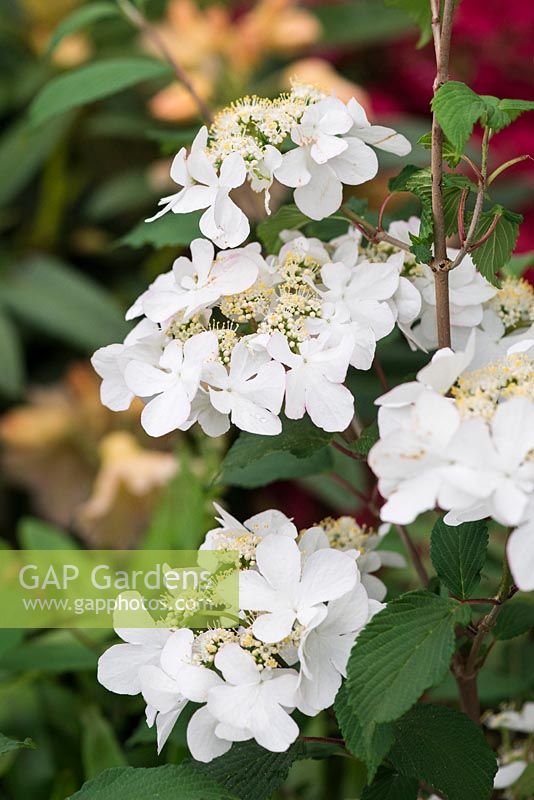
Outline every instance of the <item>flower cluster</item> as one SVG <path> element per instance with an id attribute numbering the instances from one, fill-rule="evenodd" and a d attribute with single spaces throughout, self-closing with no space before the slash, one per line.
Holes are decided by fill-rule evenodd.
<path id="1" fill-rule="evenodd" d="M 220 112 L 210 128 L 202 127 L 188 152 L 184 147 L 175 157 L 171 167 L 171 178 L 181 189 L 177 192 L 160 200 L 161 208 L 151 221 L 170 211 L 174 213 L 188 213 L 195 210 L 204 210 L 200 223 L 200 231 L 220 248 L 236 247 L 244 242 L 250 231 L 248 218 L 229 195 L 248 180 L 253 191 L 265 191 L 268 209 L 268 191 L 275 178 L 283 185 L 294 188 L 294 200 L 300 210 L 312 219 L 320 220 L 334 213 L 341 206 L 343 185 L 358 185 L 374 178 L 378 170 L 377 156 L 370 145 L 401 155 L 409 153 L 412 147 L 405 137 L 391 129 L 370 124 L 362 106 L 353 98 L 346 104 L 333 96 L 326 96 L 313 87 L 296 84 L 291 92 L 272 100 L 255 97 L 246 97 Z M 283 146 L 290 141 L 296 146 L 282 154 Z"/>
<path id="2" fill-rule="evenodd" d="M 418 374 L 416 381 L 398 386 L 378 399 L 380 440 L 370 451 L 369 464 L 379 479 L 380 493 L 388 499 L 381 512 L 383 520 L 400 523 L 411 523 L 420 513 L 438 506 L 448 512 L 444 520 L 450 525 L 491 517 L 501 524 L 516 528 L 508 542 L 508 556 L 514 580 L 520 589 L 533 589 L 534 533 L 532 522 L 534 505 L 534 397 L 532 389 L 534 380 L 533 340 L 526 339 L 514 344 L 505 356 L 483 368 L 469 372 L 475 351 L 476 334 L 472 333 L 465 351 L 440 350 Z"/>
<path id="3" fill-rule="evenodd" d="M 378 263 L 370 263 L 359 246 L 359 237 L 352 231 L 327 243 L 301 236 L 297 231 L 283 232 L 285 243 L 277 255 L 263 258 L 257 243 L 215 254 L 213 243 L 201 238 L 191 243 L 191 258 L 179 257 L 170 272 L 160 275 L 132 306 L 126 318 L 144 317 L 122 343 L 97 350 L 91 362 L 102 379 L 102 402 L 113 410 L 126 409 L 135 395 L 146 402 L 140 421 L 149 435 L 158 436 L 198 423 L 210 437 L 226 432 L 231 422 L 243 431 L 276 436 L 281 430 L 279 414 L 285 396 L 285 416 L 295 420 L 308 413 L 315 425 L 329 431 L 345 430 L 354 414 L 354 399 L 344 382 L 349 365 L 366 370 L 371 367 L 377 341 L 390 333 L 396 324 L 409 324 L 420 308 L 420 294 L 401 273 L 402 259 L 397 253 Z"/>
<path id="4" fill-rule="evenodd" d="M 157 724 L 158 751 L 162 748 L 188 701 L 201 704 L 188 722 L 187 743 L 194 758 L 207 762 L 229 750 L 233 742 L 252 739 L 265 748 L 277 752 L 287 750 L 300 731 L 291 714 L 296 709 L 312 717 L 331 705 L 340 686 L 353 642 L 371 617 L 383 607 L 366 589 L 360 577 L 359 565 L 367 558 L 366 576 L 384 563 L 400 565 L 389 553 L 375 550 L 376 559 L 373 566 L 368 558 L 380 537 L 362 528 L 348 518 L 328 520 L 298 534 L 293 522 L 277 510 L 262 511 L 242 524 L 217 506 L 219 526 L 208 533 L 200 550 L 238 551 L 240 558 L 240 624 L 235 627 L 195 631 L 185 628 L 159 627 L 146 612 L 145 627 L 116 630 L 125 643 L 111 646 L 100 658 L 97 678 L 108 690 L 121 694 L 142 694 L 146 702 L 147 725 Z M 383 597 L 380 581 L 372 587 Z"/>

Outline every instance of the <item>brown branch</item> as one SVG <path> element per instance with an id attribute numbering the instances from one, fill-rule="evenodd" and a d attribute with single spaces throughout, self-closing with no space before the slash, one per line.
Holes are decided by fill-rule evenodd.
<path id="1" fill-rule="evenodd" d="M 390 192 L 384 199 L 380 207 L 379 212 L 377 227 L 377 231 L 383 231 L 383 217 L 387 206 L 394 194 L 394 192 Z"/>
<path id="2" fill-rule="evenodd" d="M 473 241 L 483 208 L 484 202 L 484 198 L 487 186 L 488 152 L 489 146 L 490 130 L 485 128 L 481 149 L 481 167 L 476 200 L 471 220 L 467 234 L 461 237 L 461 248 L 450 266 L 450 269 L 457 267 L 461 262 L 467 253 L 484 243 L 485 239 L 479 243 L 473 245 Z M 493 226 L 490 237 L 495 228 Z"/>
<path id="3" fill-rule="evenodd" d="M 385 392 L 389 391 L 389 386 L 388 381 L 380 361 L 375 354 L 372 364 L 381 385 Z"/>
<path id="4" fill-rule="evenodd" d="M 419 578 L 424 586 L 427 587 L 429 583 L 429 577 L 418 551 L 409 534 L 406 528 L 402 525 L 397 524 L 396 527 L 399 533 L 401 539 L 410 556 Z"/>
<path id="5" fill-rule="evenodd" d="M 349 457 L 354 460 L 361 460 L 359 456 L 336 441 L 334 439 L 331 443 L 332 447 L 333 447 L 343 454 Z"/>
<path id="6" fill-rule="evenodd" d="M 497 594 L 493 600 L 493 607 L 478 623 L 473 641 L 466 659 L 458 651 L 455 655 L 452 664 L 452 670 L 458 685 L 460 695 L 461 709 L 478 725 L 480 721 L 480 705 L 478 697 L 477 677 L 484 661 L 480 656 L 485 638 L 494 626 L 501 607 L 515 592 L 509 567 L 508 561 L 505 555 L 501 580 Z M 491 602 L 485 598 L 484 602 Z"/>
<path id="7" fill-rule="evenodd" d="M 369 502 L 369 498 L 362 492 L 356 488 L 347 480 L 335 472 L 330 472 L 330 477 L 343 488 L 347 491 L 366 504 Z"/>
<path id="8" fill-rule="evenodd" d="M 493 234 L 496 228 L 498 223 L 502 216 L 503 215 L 499 213 L 495 215 L 490 226 L 485 234 L 478 240 L 467 248 L 467 252 L 471 253 L 472 252 L 484 244 Z"/>
<path id="9" fill-rule="evenodd" d="M 128 0 L 117 0 L 119 7 L 130 22 L 151 41 L 155 48 L 168 63 L 172 69 L 176 77 L 190 94 L 206 124 L 209 125 L 213 122 L 213 117 L 210 109 L 204 101 L 198 94 L 193 85 L 186 72 L 174 58 L 156 27 L 152 25 L 134 5 Z"/>
<path id="10" fill-rule="evenodd" d="M 450 331 L 450 318 L 448 280 L 448 271 L 451 265 L 447 254 L 446 231 L 442 187 L 443 165 L 443 133 L 434 112 L 432 123 L 431 164 L 432 184 L 432 206 L 434 233 L 434 256 L 430 265 L 434 273 L 435 283 L 438 342 L 439 347 L 450 347 L 451 342 Z M 435 0 L 431 0 L 433 33 L 436 59 L 436 75 L 433 88 L 434 95 L 449 78 L 449 64 L 454 8 L 454 0 L 444 0 L 441 21 L 439 15 L 439 3 Z"/>
<path id="11" fill-rule="evenodd" d="M 356 214 L 346 206 L 342 205 L 340 210 L 352 223 L 370 242 L 374 243 L 382 241 L 386 242 L 406 252 L 410 252 L 410 245 L 375 227 L 365 219 Z"/>

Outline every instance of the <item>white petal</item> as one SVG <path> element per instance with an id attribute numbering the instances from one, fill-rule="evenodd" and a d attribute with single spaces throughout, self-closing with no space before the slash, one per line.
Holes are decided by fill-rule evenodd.
<path id="1" fill-rule="evenodd" d="M 507 553 L 514 582 L 521 591 L 534 591 L 534 522 L 530 521 L 525 523 L 512 532 L 507 545 Z"/>
<path id="2" fill-rule="evenodd" d="M 341 156 L 324 165 L 314 164 L 310 169 L 311 179 L 305 184 L 294 190 L 294 199 L 297 206 L 305 215 L 315 220 L 321 220 L 337 211 L 341 205 L 343 193 L 341 181 L 328 164 L 338 162 Z"/>
<path id="3" fill-rule="evenodd" d="M 358 572 L 354 559 L 347 554 L 331 549 L 321 549 L 310 555 L 305 561 L 299 593 L 299 608 L 307 607 L 338 598 L 355 587 L 357 580 Z"/>
<path id="4" fill-rule="evenodd" d="M 181 424 L 187 420 L 190 412 L 191 405 L 184 387 L 181 383 L 177 383 L 169 389 L 155 397 L 145 406 L 141 415 L 141 422 L 144 429 L 149 435 L 156 437 L 164 435 L 178 429 Z"/>
<path id="5" fill-rule="evenodd" d="M 236 686 L 259 683 L 260 676 L 252 655 L 244 650 L 236 643 L 229 643 L 220 648 L 215 657 L 215 665 L 227 682 Z"/>
<path id="6" fill-rule="evenodd" d="M 254 622 L 252 628 L 255 637 L 264 642 L 269 643 L 274 643 L 279 642 L 286 638 L 291 632 L 296 616 L 294 612 L 289 610 L 265 614 L 261 614 Z"/>
<path id="7" fill-rule="evenodd" d="M 216 736 L 215 732 L 218 722 L 210 713 L 206 706 L 193 713 L 187 729 L 187 744 L 192 756 L 195 760 L 207 763 L 227 752 L 231 747 L 232 743 Z"/>
<path id="8" fill-rule="evenodd" d="M 306 185 L 311 179 L 311 174 L 307 168 L 308 158 L 305 148 L 298 147 L 284 154 L 282 163 L 279 167 L 275 169 L 274 174 L 277 180 L 284 185 L 294 188 L 300 187 Z"/>

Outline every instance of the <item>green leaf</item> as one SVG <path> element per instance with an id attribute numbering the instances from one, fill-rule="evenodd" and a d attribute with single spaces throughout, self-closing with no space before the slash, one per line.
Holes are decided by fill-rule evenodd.
<path id="1" fill-rule="evenodd" d="M 4 205 L 10 202 L 33 178 L 67 131 L 71 121 L 70 114 L 52 121 L 37 130 L 31 128 L 25 119 L 16 123 L 6 131 L 0 140 L 0 205 Z"/>
<path id="2" fill-rule="evenodd" d="M 428 43 L 432 37 L 431 18 L 431 8 L 430 3 L 425 0 L 385 0 L 386 6 L 393 6 L 399 8 L 407 14 L 414 23 L 420 30 L 420 37 L 417 46 L 421 47 Z"/>
<path id="3" fill-rule="evenodd" d="M 48 45 L 47 54 L 50 55 L 64 37 L 88 26 L 95 22 L 111 17 L 120 17 L 118 6 L 110 2 L 93 2 L 88 5 L 78 9 L 61 21 L 55 30 Z"/>
<path id="4" fill-rule="evenodd" d="M 332 455 L 328 447 L 332 435 L 313 425 L 310 421 L 304 419 L 298 421 L 284 420 L 282 433 L 276 436 L 258 435 L 242 432 L 227 453 L 222 463 L 219 481 L 224 484 L 248 487 L 262 486 L 277 480 L 314 474 L 330 469 L 332 465 Z"/>
<path id="5" fill-rule="evenodd" d="M 157 249 L 168 246 L 188 246 L 193 240 L 201 235 L 198 224 L 202 212 L 196 212 L 178 215 L 171 212 L 152 222 L 148 223 L 143 221 L 139 223 L 128 233 L 118 240 L 117 245 L 138 248 L 146 246 L 151 246 Z"/>
<path id="6" fill-rule="evenodd" d="M 447 526 L 441 518 L 436 521 L 431 534 L 431 557 L 434 568 L 442 581 L 453 594 L 463 599 L 469 598 L 480 583 L 480 574 L 485 562 L 488 543 L 488 535 L 487 524 L 483 521 L 469 522 L 456 526 Z"/>
<path id="7" fill-rule="evenodd" d="M 28 640 L 0 655 L 0 669 L 19 671 L 27 670 L 48 673 L 61 673 L 71 671 L 95 671 L 98 657 L 94 650 L 74 638 L 69 631 L 58 630 L 45 633 L 35 638 Z"/>
<path id="8" fill-rule="evenodd" d="M 20 395 L 23 389 L 25 373 L 22 350 L 16 329 L 10 319 L 0 311 L 0 362 L 2 365 L 0 372 L 0 392 L 9 397 L 16 397 Z"/>
<path id="9" fill-rule="evenodd" d="M 166 487 L 151 519 L 149 528 L 143 540 L 142 548 L 160 550 L 185 549 L 193 550 L 199 546 L 207 529 L 212 521 L 212 509 L 209 503 L 209 492 L 202 479 L 193 468 L 191 455 L 182 443 L 177 456 L 179 462 L 176 474 Z"/>
<path id="10" fill-rule="evenodd" d="M 398 175 L 389 181 L 390 191 L 406 191 L 414 193 L 421 202 L 421 223 L 418 237 L 410 236 L 412 243 L 411 250 L 419 261 L 426 263 L 430 261 L 433 238 L 432 187 L 431 168 L 419 168 L 413 165 L 407 165 Z M 446 173 L 442 176 L 442 189 L 446 234 L 451 235 L 457 231 L 457 214 L 461 196 L 464 189 L 475 190 L 474 184 L 463 175 Z"/>
<path id="11" fill-rule="evenodd" d="M 306 743 L 297 740 L 287 751 L 280 753 L 271 752 L 261 747 L 254 742 L 235 743 L 229 752 L 206 765 L 195 763 L 194 767 L 198 772 L 214 780 L 227 791 L 241 800 L 267 800 L 285 781 L 293 764 L 298 760 L 312 757 Z M 319 757 L 326 757 L 333 751 L 331 746 Z"/>
<path id="12" fill-rule="evenodd" d="M 318 17 L 322 27 L 321 42 L 329 44 L 357 44 L 367 47 L 378 44 L 383 46 L 386 42 L 397 39 L 410 31 L 411 25 L 405 14 L 395 8 L 383 6 L 375 0 L 359 0 L 355 2 L 345 2 L 341 4 L 327 4 L 313 7 L 313 13 Z"/>
<path id="13" fill-rule="evenodd" d="M 418 704 L 395 724 L 395 742 L 389 753 L 389 759 L 397 770 L 403 775 L 415 778 L 428 784 L 448 800 L 485 800 L 491 796 L 494 777 L 498 768 L 495 755 L 487 743 L 481 730 L 463 713 L 445 707 Z"/>
<path id="14" fill-rule="evenodd" d="M 455 168 L 461 160 L 454 147 L 448 139 L 444 135 L 443 139 L 442 150 L 443 157 L 451 168 Z M 430 150 L 432 145 L 432 135 L 430 131 L 418 139 L 418 144 L 422 145 L 425 149 Z"/>
<path id="15" fill-rule="evenodd" d="M 427 689 L 439 683 L 446 673 L 455 644 L 454 626 L 469 619 L 469 609 L 455 600 L 441 597 L 423 590 L 405 594 L 389 602 L 386 608 L 373 618 L 359 636 L 349 658 L 347 673 L 348 696 L 351 707 L 358 717 L 365 737 L 369 741 L 376 726 L 380 723 L 395 720 L 409 709 Z"/>
<path id="16" fill-rule="evenodd" d="M 294 204 L 282 206 L 271 216 L 259 223 L 257 227 L 257 235 L 268 253 L 276 254 L 283 243 L 279 237 L 280 232 L 286 229 L 300 229 L 310 221 Z"/>
<path id="17" fill-rule="evenodd" d="M 2 286 L 1 299 L 16 315 L 36 328 L 60 339 L 88 353 L 100 346 L 123 339 L 128 327 L 124 322 L 119 307 L 107 292 L 82 273 L 50 256 L 39 254 L 31 257 L 10 274 Z"/>
<path id="18" fill-rule="evenodd" d="M 379 766 L 391 748 L 394 739 L 392 723 L 385 723 L 377 725 L 370 740 L 366 739 L 360 722 L 349 702 L 347 683 L 344 681 L 335 699 L 334 710 L 342 734 L 348 748 L 353 755 L 366 764 L 368 781 L 372 781 Z"/>
<path id="19" fill-rule="evenodd" d="M 515 99 L 499 99 L 493 96 L 485 95 L 480 97 L 484 102 L 486 106 L 486 118 L 484 121 L 486 125 L 496 131 L 501 130 L 519 117 L 523 112 L 534 110 L 534 102 Z"/>
<path id="20" fill-rule="evenodd" d="M 21 549 L 32 550 L 50 550 L 57 549 L 62 550 L 79 549 L 77 544 L 74 539 L 64 532 L 57 528 L 39 519 L 30 517 L 21 519 L 18 525 L 17 532 L 17 536 Z"/>
<path id="21" fill-rule="evenodd" d="M 513 784 L 513 796 L 519 800 L 531 800 L 534 795 L 534 763 L 530 763 L 517 781 Z"/>
<path id="22" fill-rule="evenodd" d="M 507 275 L 517 277 L 521 277 L 528 268 L 534 265 L 534 251 L 530 251 L 528 252 L 512 256 L 508 263 L 502 268 L 502 272 Z"/>
<path id="23" fill-rule="evenodd" d="M 3 734 L 0 733 L 0 755 L 4 755 L 10 752 L 21 749 L 35 749 L 36 747 L 35 743 L 29 738 L 27 738 L 23 741 L 17 741 L 7 737 Z"/>
<path id="24" fill-rule="evenodd" d="M 499 610 L 496 623 L 492 632 L 496 639 L 503 640 L 507 640 L 523 634 L 534 628 L 534 597 L 530 599 L 531 595 L 519 595 L 504 603 Z"/>
<path id="25" fill-rule="evenodd" d="M 438 89 L 432 101 L 432 108 L 443 131 L 453 148 L 455 157 L 459 158 L 472 134 L 475 123 L 480 121 L 482 125 L 495 131 L 499 131 L 508 125 L 525 111 L 534 110 L 534 102 L 510 99 L 501 99 L 488 95 L 479 96 L 465 84 L 458 81 L 448 81 Z"/>
<path id="26" fill-rule="evenodd" d="M 96 707 L 91 707 L 84 710 L 82 717 L 82 728 L 81 751 L 82 761 L 86 780 L 93 778 L 103 771 L 110 768 L 127 766 L 127 762 L 118 742 L 112 726 L 102 715 L 101 711 Z"/>
<path id="27" fill-rule="evenodd" d="M 492 224 L 496 214 L 500 213 L 502 215 L 499 220 L 494 231 L 488 240 L 479 247 L 472 251 L 471 257 L 481 274 L 493 285 L 499 287 L 499 282 L 496 276 L 498 271 L 510 261 L 519 233 L 519 226 L 522 220 L 522 216 L 508 211 L 500 206 L 494 206 L 491 210 L 482 213 L 475 234 L 475 242 L 485 235 Z"/>
<path id="28" fill-rule="evenodd" d="M 236 800 L 234 796 L 222 789 L 220 785 L 203 775 L 190 763 L 184 763 L 177 766 L 169 765 L 153 768 L 117 768 L 107 770 L 86 784 L 67 800 L 120 800 L 128 798 L 132 800 Z"/>
<path id="29" fill-rule="evenodd" d="M 378 441 L 379 437 L 378 425 L 376 421 L 364 428 L 357 440 L 349 445 L 345 443 L 344 446 L 363 458 L 367 458 L 369 452 L 373 445 Z"/>
<path id="30" fill-rule="evenodd" d="M 474 125 L 484 113 L 487 107 L 482 98 L 461 81 L 448 81 L 438 89 L 432 101 L 432 108 L 445 135 L 454 148 L 456 156 L 460 156 L 473 132 Z"/>
<path id="31" fill-rule="evenodd" d="M 362 800 L 417 800 L 419 792 L 419 783 L 416 779 L 404 776 L 386 767 L 382 767 L 378 772 L 376 777 L 372 783 L 364 789 L 362 796 Z"/>
<path id="32" fill-rule="evenodd" d="M 144 57 L 111 59 L 92 63 L 56 77 L 46 84 L 31 104 L 29 112 L 31 122 L 36 125 L 48 119 L 71 109 L 76 108 L 106 97 L 147 80 L 165 77 L 171 75 L 169 66 L 162 62 Z"/>

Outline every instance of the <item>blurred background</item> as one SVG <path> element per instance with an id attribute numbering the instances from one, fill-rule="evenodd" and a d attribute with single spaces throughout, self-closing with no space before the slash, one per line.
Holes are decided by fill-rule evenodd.
<path id="1" fill-rule="evenodd" d="M 364 467 L 338 453 L 326 474 L 305 476 L 280 465 L 277 480 L 266 486 L 254 473 L 229 472 L 220 480 L 220 464 L 233 439 L 207 440 L 193 433 L 154 441 L 142 433 L 137 405 L 119 415 L 100 406 L 98 380 L 88 360 L 95 348 L 124 338 L 124 310 L 159 272 L 167 270 L 192 237 L 186 222 L 169 215 L 151 226 L 142 222 L 169 187 L 169 160 L 180 147 L 190 143 L 200 124 L 197 110 L 183 86 L 163 78 L 146 81 L 36 125 L 28 119 L 28 105 L 50 78 L 105 58 L 160 57 L 151 43 L 109 3 L 78 0 L 0 0 L 0 238 L 0 534 L 2 547 L 196 547 L 210 525 L 212 499 L 223 498 L 240 518 L 269 507 L 281 507 L 301 528 L 329 515 L 354 514 L 361 524 L 375 521 L 346 482 L 365 495 L 369 480 Z M 212 111 L 246 94 L 274 95 L 290 87 L 290 78 L 314 83 L 344 99 L 355 95 L 374 121 L 394 126 L 414 142 L 430 128 L 428 109 L 434 71 L 432 47 L 417 47 L 418 34 L 398 8 L 375 0 L 339 2 L 149 0 L 140 5 Z M 39 748 L 0 756 L 0 798 L 63 799 L 104 768 L 124 764 L 149 766 L 185 756 L 184 724 L 179 724 L 158 762 L 152 735 L 141 719 L 141 701 L 109 695 L 96 684 L 95 667 L 103 635 L 0 631 L 0 731 L 15 738 L 31 737 Z M 534 4 L 492 0 L 462 0 L 454 31 L 452 75 L 482 93 L 529 99 L 534 98 Z M 526 659 L 531 650 L 516 639 L 498 646 L 480 692 L 489 707 L 528 691 L 531 685 Z M 355 764 L 343 773 L 338 766 L 318 763 L 293 770 L 283 798 L 355 797 L 363 776 Z M 534 248 L 534 163 L 529 160 L 508 171 L 495 190 L 495 201 L 526 215 L 518 246 L 528 268 Z M 534 135 L 534 116 L 525 115 L 491 142 L 494 163 L 528 152 Z M 380 346 L 382 364 L 391 383 L 404 377 L 421 363 L 395 335 Z M 361 190 L 375 213 L 387 192 L 387 180 L 401 167 L 382 153 L 379 177 Z M 362 419 L 369 423 L 380 387 L 373 375 L 358 374 L 353 386 Z M 416 585 L 409 569 L 390 571 L 391 595 Z M 405 217 L 418 210 L 401 196 L 387 206 L 389 214 Z M 328 733 L 331 721 L 320 718 L 309 724 L 311 735 Z M 71 30 L 72 12 L 91 6 L 81 27 Z M 427 164 L 427 151 L 415 145 L 410 162 Z M 455 690 L 447 683 L 433 694 L 436 699 L 452 699 Z M 488 586 L 496 578 L 500 544 L 494 538 L 494 573 L 487 572 Z M 422 548 L 431 518 L 413 530 Z M 387 548 L 402 550 L 391 533 Z M 512 677 L 499 672 L 508 663 Z"/>

